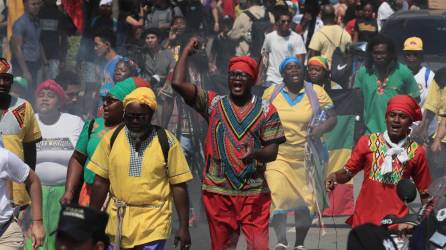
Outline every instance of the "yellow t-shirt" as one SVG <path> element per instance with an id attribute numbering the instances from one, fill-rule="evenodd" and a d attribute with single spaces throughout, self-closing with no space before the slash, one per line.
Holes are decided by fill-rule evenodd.
<path id="1" fill-rule="evenodd" d="M 326 57 L 328 59 L 329 65 L 331 65 L 332 57 L 334 50 L 339 46 L 344 52 L 347 45 L 352 42 L 351 37 L 348 32 L 344 30 L 341 26 L 337 25 L 328 25 L 322 27 L 319 31 L 315 32 L 311 40 L 309 45 L 309 49 L 320 52 L 322 56 Z"/>
<path id="2" fill-rule="evenodd" d="M 20 98 L 12 97 L 10 106 L 6 112 L 4 112 L 1 118 L 0 125 L 1 141 L 5 148 L 17 155 L 20 159 L 24 160 L 24 156 L 23 143 L 38 142 L 41 138 L 41 134 L 34 112 L 30 103 Z M 30 199 L 23 184 L 13 183 L 13 197 L 14 203 L 19 205 L 30 204 Z"/>
<path id="3" fill-rule="evenodd" d="M 155 132 L 151 134 L 152 139 L 140 157 L 132 150 L 126 135 L 127 131 L 124 127 L 119 133 L 110 152 L 110 140 L 114 129 L 105 134 L 87 166 L 92 171 L 103 178 L 110 179 L 110 194 L 129 205 L 124 211 L 121 247 L 128 248 L 158 240 L 168 239 L 171 229 L 171 220 L 173 199 L 172 195 L 171 184 L 185 183 L 193 178 L 179 142 L 170 132 L 166 131 L 170 147 L 167 166 L 166 166 L 160 143 Z M 117 210 L 112 198 L 107 207 L 107 212 L 110 216 L 106 230 L 107 234 L 111 236 L 112 243 L 116 234 L 117 216 Z M 142 164 L 135 164 L 140 160 Z"/>
<path id="4" fill-rule="evenodd" d="M 304 146 L 307 134 L 307 126 L 313 114 L 310 100 L 304 92 L 304 87 L 300 92 L 300 96 L 296 97 L 294 104 L 287 94 L 288 92 L 286 86 L 274 99 L 272 103 L 277 110 L 285 132 L 286 142 L 280 145 L 277 158 L 288 161 L 296 158 L 296 153 L 300 153 L 303 158 Z M 321 107 L 327 109 L 333 106 L 333 102 L 324 89 L 318 85 L 312 85 L 319 101 Z M 274 85 L 265 90 L 263 97 L 264 100 L 268 101 L 274 91 L 275 85 Z M 302 99 L 298 101 L 300 97 Z"/>
<path id="5" fill-rule="evenodd" d="M 446 114 L 446 87 L 440 88 L 434 79 L 432 82 L 430 86 L 429 87 L 427 96 L 423 108 L 431 111 L 438 115 L 445 116 Z M 442 138 L 442 142 L 446 143 L 446 137 Z"/>

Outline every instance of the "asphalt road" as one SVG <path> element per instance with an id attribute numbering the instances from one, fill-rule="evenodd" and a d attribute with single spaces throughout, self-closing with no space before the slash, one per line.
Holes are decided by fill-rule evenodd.
<path id="1" fill-rule="evenodd" d="M 319 249 L 328 250 L 342 250 L 346 249 L 347 243 L 347 238 L 350 231 L 349 225 L 345 224 L 346 217 L 340 217 L 328 218 L 324 218 L 325 230 L 322 230 L 318 225 L 313 225 L 305 240 L 305 246 L 307 250 Z M 191 249 L 202 250 L 210 249 L 210 242 L 208 226 L 206 222 L 203 221 L 196 226 L 191 228 L 190 230 L 192 241 L 192 245 Z M 288 216 L 288 227 L 287 238 L 290 245 L 294 247 L 294 239 L 293 222 L 291 216 Z M 363 172 L 359 172 L 354 179 L 354 193 L 356 198 L 360 189 L 362 181 Z M 276 243 L 276 238 L 273 230 L 270 226 L 270 249 L 274 249 Z M 238 243 L 237 250 L 242 250 L 246 249 L 246 243 L 242 233 Z M 176 249 L 173 245 L 173 233 L 171 239 L 167 242 L 166 249 Z M 419 205 L 419 200 L 414 203 L 414 206 Z M 292 250 L 292 247 L 287 248 Z"/>

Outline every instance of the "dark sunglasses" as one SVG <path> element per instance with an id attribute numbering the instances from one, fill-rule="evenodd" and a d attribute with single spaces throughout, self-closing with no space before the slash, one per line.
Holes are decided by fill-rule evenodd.
<path id="1" fill-rule="evenodd" d="M 233 79 L 237 79 L 237 78 L 245 80 L 248 79 L 248 75 L 247 74 L 243 72 L 232 71 L 230 72 L 229 73 L 229 77 Z"/>

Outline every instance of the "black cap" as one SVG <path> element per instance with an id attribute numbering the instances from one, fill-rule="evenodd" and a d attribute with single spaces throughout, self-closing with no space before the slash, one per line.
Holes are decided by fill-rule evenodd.
<path id="1" fill-rule="evenodd" d="M 61 210 L 57 232 L 62 233 L 77 241 L 82 242 L 87 240 L 93 237 L 93 235 L 104 235 L 106 226 L 108 221 L 108 214 L 91 208 L 78 206 L 79 205 L 64 205 Z"/>

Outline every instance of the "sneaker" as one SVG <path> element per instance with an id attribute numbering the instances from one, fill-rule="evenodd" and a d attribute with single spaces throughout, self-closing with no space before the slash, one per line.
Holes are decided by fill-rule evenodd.
<path id="1" fill-rule="evenodd" d="M 295 245 L 294 250 L 305 250 L 306 248 L 302 245 L 298 245 L 300 246 L 296 246 Z"/>
<path id="2" fill-rule="evenodd" d="M 288 248 L 288 246 L 282 243 L 277 243 L 274 248 L 274 250 L 283 250 Z"/>

